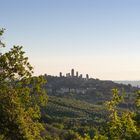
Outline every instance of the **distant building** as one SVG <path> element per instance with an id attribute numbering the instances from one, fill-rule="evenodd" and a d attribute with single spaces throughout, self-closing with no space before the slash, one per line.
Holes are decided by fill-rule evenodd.
<path id="1" fill-rule="evenodd" d="M 74 69 L 72 69 L 71 72 L 71 77 L 74 77 Z"/>
<path id="2" fill-rule="evenodd" d="M 78 70 L 76 73 L 76 77 L 80 76 L 78 74 Z"/>
<path id="3" fill-rule="evenodd" d="M 82 78 L 83 77 L 81 73 L 79 77 L 80 78 Z"/>
<path id="4" fill-rule="evenodd" d="M 60 72 L 59 76 L 62 77 L 62 72 Z"/>
<path id="5" fill-rule="evenodd" d="M 66 77 L 70 77 L 70 73 L 68 73 L 67 72 Z"/>
<path id="6" fill-rule="evenodd" d="M 89 75 L 87 73 L 86 75 L 86 79 L 88 80 L 89 79 Z"/>

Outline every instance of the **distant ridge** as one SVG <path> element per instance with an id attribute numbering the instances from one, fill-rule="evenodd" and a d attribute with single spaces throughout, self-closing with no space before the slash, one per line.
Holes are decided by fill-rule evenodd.
<path id="1" fill-rule="evenodd" d="M 126 85 L 130 84 L 135 87 L 140 87 L 140 80 L 128 81 L 130 80 L 124 80 L 120 81 L 113 81 L 120 84 L 126 84 Z"/>

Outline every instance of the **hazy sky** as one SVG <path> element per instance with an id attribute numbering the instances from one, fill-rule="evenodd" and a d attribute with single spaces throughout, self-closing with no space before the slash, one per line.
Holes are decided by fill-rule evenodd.
<path id="1" fill-rule="evenodd" d="M 13 45 L 23 45 L 27 56 L 29 56 L 30 61 L 34 68 L 35 74 L 43 74 L 45 73 L 54 75 L 58 75 L 61 70 L 64 73 L 69 72 L 73 68 L 84 74 L 89 73 L 90 76 L 101 79 L 124 80 L 136 80 L 140 79 L 140 0 L 0 0 L 0 27 L 7 28 L 3 38 L 9 48 Z"/>

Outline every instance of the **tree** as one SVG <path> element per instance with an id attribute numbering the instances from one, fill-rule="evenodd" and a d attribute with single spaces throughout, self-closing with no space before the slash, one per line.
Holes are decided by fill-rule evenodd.
<path id="1" fill-rule="evenodd" d="M 42 139 L 41 134 L 42 129 L 43 131 L 43 127 L 42 125 L 39 121 L 40 115 L 41 117 L 40 107 L 46 105 L 48 97 L 44 89 L 43 91 L 43 85 L 44 85 L 46 81 L 44 80 L 43 76 L 35 77 L 32 76 L 33 72 L 33 68 L 32 67 L 28 61 L 28 57 L 23 56 L 25 53 L 20 46 L 13 46 L 9 52 L 3 53 L 0 54 L 0 132 L 1 136 L 0 137 L 1 139 L 12 140 L 33 140 L 38 139 L 36 140 Z M 1 48 L 5 47 L 5 45 L 1 40 L 1 38 L 0 39 L 0 46 Z M 4 29 L 1 29 L 0 32 L 0 37 L 4 34 Z"/>
<path id="2" fill-rule="evenodd" d="M 97 140 L 116 140 L 139 140 L 140 138 L 139 127 L 138 129 L 137 123 L 134 118 L 136 114 L 133 112 L 128 111 L 120 112 L 118 110 L 118 106 L 123 100 L 123 96 L 119 95 L 119 93 L 118 89 L 113 89 L 112 91 L 113 95 L 112 100 L 107 102 L 107 107 L 109 112 L 109 116 L 108 121 L 106 125 L 106 128 L 103 128 L 105 131 L 100 134 L 96 134 L 94 139 Z M 138 100 L 137 101 L 138 103 Z"/>
<path id="3" fill-rule="evenodd" d="M 136 115 L 135 119 L 138 127 L 139 127 L 139 134 L 140 132 L 140 91 L 137 91 L 137 95 L 135 105 L 136 103 Z"/>

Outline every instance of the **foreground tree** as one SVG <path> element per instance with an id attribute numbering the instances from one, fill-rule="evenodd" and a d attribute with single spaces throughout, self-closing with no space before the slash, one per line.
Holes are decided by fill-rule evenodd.
<path id="1" fill-rule="evenodd" d="M 23 55 L 26 54 L 22 51 L 22 47 L 18 46 L 14 46 L 11 50 L 5 53 L 1 53 L 0 56 L 0 139 L 13 140 L 17 139 L 18 140 L 36 140 L 42 139 L 41 134 L 41 130 L 42 132 L 43 128 L 42 124 L 38 121 L 41 115 L 40 111 L 40 107 L 46 105 L 47 101 L 47 96 L 44 90 L 43 89 L 43 85 L 46 81 L 44 80 L 42 76 L 38 77 L 32 77 L 33 69 L 29 62 L 28 63 L 28 58 Z M 1 50 L 5 45 L 1 40 L 1 38 L 4 32 L 3 28 L 1 31 L 0 29 L 0 46 Z"/>
<path id="2" fill-rule="evenodd" d="M 123 100 L 123 96 L 121 95 L 119 95 L 119 93 L 118 89 L 113 89 L 112 91 L 113 95 L 112 100 L 107 102 L 107 107 L 109 112 L 109 116 L 108 121 L 105 128 L 102 129 L 102 130 L 104 129 L 104 131 L 99 134 L 99 133 L 96 134 L 94 138 L 94 140 L 139 140 L 140 138 L 140 134 L 138 122 L 135 118 L 136 115 L 137 117 L 137 112 L 132 112 L 128 110 L 126 111 L 121 112 L 118 110 L 118 106 Z M 140 96 L 140 92 L 138 92 L 138 96 L 137 98 L 136 105 L 139 106 Z"/>

